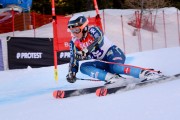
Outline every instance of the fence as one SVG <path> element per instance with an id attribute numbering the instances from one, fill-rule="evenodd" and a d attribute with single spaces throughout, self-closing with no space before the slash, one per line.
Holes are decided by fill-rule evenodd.
<path id="1" fill-rule="evenodd" d="M 134 10 L 128 11 L 130 10 L 116 10 L 108 9 L 100 11 L 101 21 L 103 26 L 103 30 L 107 37 L 118 46 L 127 53 L 131 53 L 135 52 L 155 49 L 159 48 L 174 47 L 180 46 L 180 28 L 179 10 L 175 8 L 169 8 L 167 9 L 160 9 L 156 11 L 152 11 L 150 12 L 144 13 L 142 17 L 138 11 Z M 21 14 L 13 13 L 15 15 L 6 21 L 7 22 L 0 23 L 0 33 L 8 32 L 13 31 L 13 32 L 6 34 L 1 35 L 0 39 L 1 39 L 3 51 L 3 55 L 4 69 L 8 69 L 7 56 L 7 45 L 6 36 L 24 37 L 41 37 L 52 38 L 53 36 L 52 24 L 49 24 L 41 29 L 37 28 L 45 24 L 50 23 L 52 19 L 51 15 L 43 15 L 35 13 L 25 13 Z M 60 28 L 65 27 L 69 18 L 61 16 L 61 18 L 59 15 L 58 19 L 65 18 L 66 22 L 58 22 L 59 26 L 57 27 Z M 94 17 L 96 14 L 94 10 L 89 12 L 82 13 L 87 17 Z M 14 31 L 18 30 L 30 30 L 19 33 Z M 67 30 L 61 33 L 65 36 L 64 34 Z M 60 30 L 57 35 L 60 35 Z M 60 52 L 61 56 L 62 58 L 62 54 Z M 69 37 L 68 40 L 69 42 Z"/>
<path id="2" fill-rule="evenodd" d="M 180 15 L 179 10 L 174 8 L 169 8 L 171 9 L 160 9 L 156 11 L 153 11 L 144 13 L 142 17 L 141 18 L 140 12 L 134 11 L 133 10 L 131 14 L 126 14 L 126 11 L 112 10 L 105 10 L 101 12 L 101 16 L 104 27 L 104 31 L 108 38 L 112 40 L 115 44 L 122 48 L 125 52 L 126 53 L 131 53 L 141 51 L 150 50 L 159 48 L 174 47 L 180 46 L 180 36 L 179 13 Z"/>
<path id="3" fill-rule="evenodd" d="M 20 13 L 14 12 L 12 9 L 11 14 L 8 19 L 0 23 L 0 34 L 3 33 L 9 32 L 13 32 L 13 36 L 15 36 L 14 33 L 14 31 L 18 31 L 18 30 L 20 31 L 34 29 L 34 38 L 36 35 L 36 31 L 35 33 L 36 28 L 37 28 L 43 25 L 50 23 L 52 20 L 52 16 L 50 15 L 44 15 L 33 12 L 29 13 Z M 3 18 L 1 17 L 0 17 L 1 20 Z"/>
<path id="4" fill-rule="evenodd" d="M 108 38 L 127 53 L 131 53 L 135 52 L 148 50 L 160 48 L 180 46 L 180 39 L 179 10 L 175 8 L 170 8 L 166 9 L 160 9 L 149 12 L 144 13 L 142 18 L 139 11 L 133 10 L 127 12 L 126 10 L 116 10 L 108 9 L 100 11 L 100 14 L 104 32 Z M 31 37 L 42 37 L 42 34 L 36 29 L 43 25 L 51 22 L 51 15 L 43 15 L 32 12 L 33 13 L 27 13 L 19 14 L 13 13 L 14 17 L 13 17 L 5 22 L 0 24 L 0 33 L 19 30 L 27 30 L 32 29 L 32 33 Z M 91 11 L 89 12 L 84 12 L 83 14 L 88 17 L 91 16 L 95 17 L 95 11 Z M 49 32 L 46 37 L 53 38 L 53 33 Z M 14 31 L 12 36 L 15 36 Z"/>

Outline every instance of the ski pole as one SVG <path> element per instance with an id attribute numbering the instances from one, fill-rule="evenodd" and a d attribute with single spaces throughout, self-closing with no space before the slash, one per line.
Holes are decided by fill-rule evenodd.
<path id="1" fill-rule="evenodd" d="M 76 80 L 85 80 L 90 81 L 99 82 L 103 80 L 94 79 L 90 79 L 80 78 L 76 78 Z"/>

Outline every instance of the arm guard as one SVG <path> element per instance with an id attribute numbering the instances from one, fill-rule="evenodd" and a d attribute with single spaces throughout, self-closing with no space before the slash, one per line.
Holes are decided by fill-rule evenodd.
<path id="1" fill-rule="evenodd" d="M 78 72 L 79 62 L 75 57 L 76 57 L 77 48 L 75 46 L 73 41 L 71 39 L 70 44 L 70 66 L 69 71 L 77 73 Z"/>
<path id="2" fill-rule="evenodd" d="M 94 38 L 94 42 L 86 48 L 89 50 L 87 51 L 91 52 L 95 50 L 97 46 L 98 48 L 101 43 L 102 43 L 103 39 L 103 34 L 101 30 L 97 27 L 91 27 L 89 30 L 90 35 Z"/>

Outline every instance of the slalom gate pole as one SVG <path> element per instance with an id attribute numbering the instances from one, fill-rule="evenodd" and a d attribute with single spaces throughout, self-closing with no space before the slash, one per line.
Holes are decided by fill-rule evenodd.
<path id="1" fill-rule="evenodd" d="M 14 22 L 15 14 L 14 9 L 11 10 L 12 18 L 12 28 L 13 36 L 14 38 L 15 25 L 15 20 Z"/>
<path id="2" fill-rule="evenodd" d="M 93 60 L 105 63 L 110 64 L 115 64 L 120 66 L 129 67 L 139 68 L 145 70 L 154 71 L 155 72 L 159 72 L 159 71 L 151 69 L 152 68 L 142 68 L 144 67 L 137 66 L 126 64 L 119 63 L 106 61 L 103 60 L 93 59 L 87 57 L 88 58 L 82 60 Z"/>
<path id="3" fill-rule="evenodd" d="M 152 11 L 150 14 L 150 19 L 151 31 L 151 41 L 152 47 L 151 45 L 153 51 L 154 47 L 154 43 L 153 34 L 154 28 L 152 18 Z"/>
<path id="4" fill-rule="evenodd" d="M 53 49 L 54 53 L 53 51 L 54 55 L 54 73 L 55 81 L 58 82 L 58 77 L 57 62 L 57 24 L 55 10 L 55 4 L 54 0 L 50 1 L 52 2 L 52 16 L 53 22 L 52 20 L 53 28 L 53 47 L 54 51 Z"/>
<path id="5" fill-rule="evenodd" d="M 180 32 L 179 19 L 179 12 L 178 14 L 179 9 L 177 9 L 177 22 L 178 30 L 179 42 L 179 47 L 180 45 Z"/>
<path id="6" fill-rule="evenodd" d="M 96 21 L 97 19 L 96 23 L 102 30 L 104 33 L 103 28 L 100 16 L 97 2 L 98 1 L 94 0 L 94 7 L 96 11 Z"/>
<path id="7" fill-rule="evenodd" d="M 126 54 L 126 49 L 124 37 L 124 29 L 123 20 L 123 16 L 121 14 L 121 20 L 122 32 L 123 45 L 124 51 Z"/>
<path id="8" fill-rule="evenodd" d="M 163 11 L 163 20 L 164 32 L 165 45 L 165 48 L 167 48 L 167 44 L 166 31 L 166 26 L 165 17 L 165 13 L 163 9 L 162 13 Z"/>
<path id="9" fill-rule="evenodd" d="M 155 71 L 153 72 L 158 72 L 160 71 L 153 70 L 149 68 L 145 68 L 137 66 L 125 64 L 118 63 L 106 61 L 100 60 L 95 60 L 98 61 L 109 64 L 116 64 L 120 66 L 129 67 L 139 68 L 144 70 Z"/>
<path id="10" fill-rule="evenodd" d="M 94 0 L 94 5 L 96 12 L 96 14 L 99 14 L 99 10 L 98 7 L 97 2 L 98 1 Z"/>
<path id="11" fill-rule="evenodd" d="M 34 37 L 36 37 L 36 17 L 35 12 L 32 12 L 33 20 L 33 27 L 34 33 Z"/>

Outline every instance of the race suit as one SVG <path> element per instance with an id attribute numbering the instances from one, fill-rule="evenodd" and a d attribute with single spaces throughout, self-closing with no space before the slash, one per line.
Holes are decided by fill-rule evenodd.
<path id="1" fill-rule="evenodd" d="M 120 48 L 113 44 L 103 33 L 99 28 L 95 26 L 92 26 L 88 28 L 88 31 L 86 37 L 81 40 L 78 39 L 74 37 L 73 36 L 70 42 L 70 66 L 71 66 L 70 70 L 73 72 L 77 73 L 79 68 L 79 61 L 80 60 L 76 59 L 76 54 L 77 56 L 78 52 L 82 51 L 86 48 L 88 48 L 88 54 L 87 52 L 88 59 L 98 59 L 94 61 L 83 62 L 80 67 L 80 71 L 84 74 L 88 75 L 94 78 L 104 81 L 106 76 L 107 72 L 114 74 L 124 74 L 129 75 L 134 77 L 139 78 L 139 75 L 142 69 L 140 68 L 133 67 L 129 66 L 124 66 L 125 60 L 126 59 L 125 55 Z M 112 62 L 113 64 L 102 62 L 105 61 Z M 114 63 L 118 63 L 119 64 L 114 64 Z M 103 61 L 98 61 L 101 60 Z"/>

